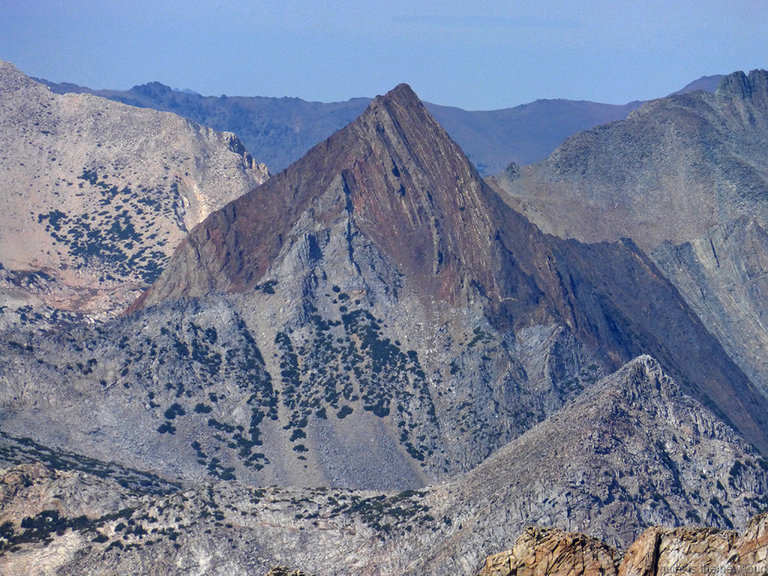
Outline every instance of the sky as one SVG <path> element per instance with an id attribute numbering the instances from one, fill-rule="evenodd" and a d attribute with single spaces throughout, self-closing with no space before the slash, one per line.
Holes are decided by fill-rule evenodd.
<path id="1" fill-rule="evenodd" d="M 702 76 L 768 67 L 768 0 L 654 0 L 632 1 L 572 0 L 504 1 L 298 0 L 262 1 L 240 0 L 0 0 L 0 57 L 30 76 L 96 88 L 126 89 L 152 80 L 205 95 L 290 96 L 325 102 L 381 94 L 407 81 L 423 100 L 473 110 L 503 109 L 546 97 L 619 103 L 665 96 Z"/>

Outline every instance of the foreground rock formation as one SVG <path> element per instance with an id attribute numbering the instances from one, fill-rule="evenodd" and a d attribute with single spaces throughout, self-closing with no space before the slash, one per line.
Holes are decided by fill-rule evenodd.
<path id="1" fill-rule="evenodd" d="M 562 530 L 530 527 L 519 537 L 513 549 L 489 557 L 477 576 L 531 576 L 538 575 L 559 576 L 611 576 L 617 574 L 618 554 L 615 549 L 597 540 L 578 533 L 567 533 Z"/>
<path id="2" fill-rule="evenodd" d="M 753 518 L 748 527 L 742 532 L 690 527 L 667 529 L 657 527 L 649 528 L 635 541 L 621 558 L 616 550 L 597 540 L 578 533 L 567 533 L 556 529 L 528 528 L 518 539 L 513 549 L 489 557 L 477 576 L 533 576 L 538 575 L 559 576 L 652 576 L 668 574 L 696 575 L 718 573 L 768 574 L 768 513 Z"/>

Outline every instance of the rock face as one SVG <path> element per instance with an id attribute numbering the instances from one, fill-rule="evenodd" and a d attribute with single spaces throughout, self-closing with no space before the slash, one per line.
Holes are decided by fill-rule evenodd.
<path id="1" fill-rule="evenodd" d="M 667 241 L 653 251 L 652 257 L 662 271 L 675 285 L 710 331 L 717 336 L 730 357 L 734 359 L 764 395 L 768 395 L 766 380 L 768 365 L 763 351 L 768 350 L 768 331 L 764 330 L 768 313 L 764 296 L 766 276 L 768 269 L 768 233 L 754 218 L 740 218 L 728 224 L 714 226 L 702 237 L 676 246 Z"/>
<path id="2" fill-rule="evenodd" d="M 291 230 L 304 213 L 310 212 L 317 226 L 332 226 L 342 219 L 351 219 L 360 232 L 371 238 L 406 276 L 418 275 L 424 292 L 457 301 L 460 291 L 470 289 L 459 279 L 460 268 L 472 268 L 475 276 L 488 273 L 477 268 L 490 251 L 493 233 L 486 214 L 487 199 L 481 197 L 482 183 L 457 146 L 448 138 L 408 87 L 403 85 L 373 103 L 363 116 L 312 150 L 302 161 L 272 180 L 268 186 L 219 212 L 198 228 L 180 248 L 169 273 L 163 276 L 150 292 L 146 303 L 206 294 L 211 290 L 245 291 L 258 283 L 285 245 L 293 241 Z M 483 278 L 484 288 L 496 291 L 488 278 Z"/>
<path id="3" fill-rule="evenodd" d="M 597 540 L 578 533 L 566 533 L 561 530 L 531 527 L 525 530 L 511 551 L 497 554 L 488 558 L 484 566 L 477 576 L 524 576 L 540 574 L 558 576 L 615 575 L 618 562 L 616 550 Z"/>
<path id="4" fill-rule="evenodd" d="M 721 571 L 725 572 L 744 571 L 760 574 L 768 571 L 768 515 L 764 514 L 754 518 L 744 532 L 722 531 L 705 528 L 688 528 L 666 529 L 656 527 L 648 529 L 627 551 L 621 564 L 619 572 L 620 576 L 643 576 L 675 572 L 692 573 Z"/>
<path id="5" fill-rule="evenodd" d="M 518 539 L 512 550 L 491 556 L 477 576 L 518 576 L 538 574 L 584 576 L 652 576 L 671 573 L 695 574 L 721 572 L 745 572 L 763 574 L 768 570 L 768 515 L 763 514 L 754 518 L 743 533 L 705 528 L 680 528 L 676 529 L 650 528 L 627 550 L 620 562 L 616 551 L 601 542 L 578 533 L 565 533 L 559 530 L 535 528 L 529 528 Z"/>
<path id="6" fill-rule="evenodd" d="M 256 164 L 234 135 L 218 133 L 170 114 L 134 108 L 90 95 L 57 95 L 20 73 L 11 64 L 0 62 L 0 285 L 4 323 L 23 324 L 24 306 L 36 303 L 67 311 L 94 313 L 122 311 L 138 292 L 156 279 L 175 248 L 187 232 L 210 213 L 267 179 L 266 167 Z"/>

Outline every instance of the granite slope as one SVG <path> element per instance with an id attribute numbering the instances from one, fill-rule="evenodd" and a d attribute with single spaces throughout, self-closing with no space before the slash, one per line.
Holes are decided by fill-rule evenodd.
<path id="1" fill-rule="evenodd" d="M 253 160 L 233 134 L 216 132 L 171 114 L 135 108 L 90 95 L 58 95 L 24 75 L 7 62 L 0 62 L 0 281 L 3 311 L 1 325 L 18 326 L 36 314 L 28 305 L 43 313 L 52 309 L 83 313 L 119 313 L 139 292 L 156 279 L 181 238 L 209 214 L 267 179 L 267 169 Z"/>

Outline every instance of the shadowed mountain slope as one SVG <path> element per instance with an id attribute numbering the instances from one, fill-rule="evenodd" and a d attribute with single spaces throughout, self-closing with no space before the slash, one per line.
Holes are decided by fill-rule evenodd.
<path id="1" fill-rule="evenodd" d="M 572 137 L 543 163 L 521 169 L 514 167 L 492 181 L 503 190 L 510 202 L 543 229 L 565 237 L 594 241 L 628 236 L 645 249 L 727 351 L 764 395 L 768 395 L 768 332 L 765 328 L 766 312 L 762 288 L 768 268 L 766 263 L 768 206 L 768 71 L 756 70 L 746 74 L 739 72 L 723 77 L 715 94 L 696 92 L 650 102 L 623 122 L 617 122 Z"/>

